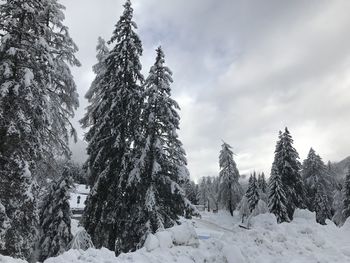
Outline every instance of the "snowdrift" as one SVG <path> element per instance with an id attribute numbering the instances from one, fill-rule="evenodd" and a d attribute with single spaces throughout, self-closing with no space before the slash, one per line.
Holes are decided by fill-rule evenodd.
<path id="1" fill-rule="evenodd" d="M 44 263 L 123 263 L 178 262 L 184 263 L 191 262 L 244 263 L 304 263 L 346 263 L 350 262 L 350 218 L 341 229 L 335 226 L 331 221 L 327 221 L 327 225 L 323 226 L 316 223 L 314 213 L 304 210 L 296 210 L 294 222 L 277 224 L 274 215 L 268 214 L 262 214 L 253 218 L 251 222 L 252 227 L 249 231 L 238 227 L 240 220 L 238 213 L 232 217 L 227 213 L 221 211 L 217 214 L 203 213 L 202 218 L 186 221 L 181 225 L 149 236 L 143 248 L 135 252 L 123 254 L 116 258 L 113 252 L 106 249 L 90 249 L 86 251 L 71 250 L 55 258 L 48 259 Z M 0 256 L 0 263 L 24 263 L 24 261 L 12 259 Z"/>

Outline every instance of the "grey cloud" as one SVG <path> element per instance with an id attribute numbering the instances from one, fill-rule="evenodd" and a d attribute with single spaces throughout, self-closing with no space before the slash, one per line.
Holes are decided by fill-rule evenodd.
<path id="1" fill-rule="evenodd" d="M 143 66 L 145 75 L 154 58 L 154 48 L 161 43 L 166 51 L 168 65 L 174 72 L 173 92 L 182 107 L 181 137 L 188 154 L 190 172 L 194 178 L 218 173 L 218 155 L 222 139 L 233 145 L 239 169 L 245 173 L 254 170 L 269 172 L 278 131 L 286 126 L 290 127 L 297 148 L 303 159 L 311 145 L 326 159 L 339 160 L 350 154 L 346 137 L 350 130 L 348 123 L 350 108 L 350 36 L 348 32 L 350 21 L 348 13 L 350 2 L 345 0 L 325 1 L 288 1 L 270 0 L 266 1 L 226 0 L 221 1 L 207 0 L 178 1 L 134 0 L 135 17 L 144 46 Z M 109 37 L 120 14 L 123 1 L 64 0 L 67 10 L 67 22 L 75 39 L 81 50 L 79 55 L 84 67 L 74 71 L 81 96 L 85 93 L 92 78 L 91 67 L 95 62 L 95 44 L 98 36 Z M 77 113 L 77 119 L 82 116 L 86 102 L 82 101 L 82 106 Z"/>

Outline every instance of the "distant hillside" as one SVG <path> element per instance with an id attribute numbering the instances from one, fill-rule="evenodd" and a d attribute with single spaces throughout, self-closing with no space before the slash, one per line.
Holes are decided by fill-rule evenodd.
<path id="1" fill-rule="evenodd" d="M 348 169 L 350 166 L 350 156 L 337 163 L 332 163 L 333 168 L 335 172 L 340 178 L 344 178 L 346 174 Z"/>

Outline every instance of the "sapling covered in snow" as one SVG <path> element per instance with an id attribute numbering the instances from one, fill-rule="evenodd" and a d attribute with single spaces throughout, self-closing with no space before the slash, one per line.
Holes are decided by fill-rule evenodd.
<path id="1" fill-rule="evenodd" d="M 73 186 L 73 179 L 68 168 L 64 170 L 60 179 L 52 185 L 50 190 L 44 201 L 40 214 L 41 237 L 40 238 L 40 260 L 43 261 L 47 258 L 56 256 L 67 250 L 72 239 L 71 229 L 70 206 L 69 204 L 70 192 Z"/>
<path id="2" fill-rule="evenodd" d="M 279 223 L 286 222 L 290 221 L 287 210 L 287 202 L 288 202 L 283 186 L 281 176 L 278 172 L 278 171 L 275 165 L 273 164 L 271 172 L 271 175 L 269 179 L 268 192 L 269 197 L 268 202 L 268 206 L 270 213 L 272 213 L 276 216 L 278 224 Z"/>
<path id="3" fill-rule="evenodd" d="M 222 145 L 222 150 L 220 151 L 219 162 L 220 167 L 219 180 L 219 202 L 228 210 L 229 210 L 231 215 L 233 215 L 233 211 L 235 210 L 243 195 L 243 191 L 241 186 L 238 181 L 240 176 L 235 162 L 233 158 L 233 153 L 230 145 L 224 142 Z"/>
<path id="4" fill-rule="evenodd" d="M 131 218 L 137 218 L 137 222 L 125 222 L 124 231 L 129 234 L 127 239 L 122 240 L 123 245 L 122 252 L 141 246 L 149 233 L 154 233 L 158 230 L 171 227 L 177 224 L 180 216 L 191 216 L 194 210 L 184 191 L 180 186 L 189 180 L 189 175 L 186 164 L 185 152 L 177 134 L 179 127 L 180 118 L 177 112 L 179 106 L 171 97 L 172 72 L 165 64 L 165 56 L 160 46 L 156 51 L 156 60 L 144 84 L 145 90 L 143 94 L 145 103 L 141 114 L 142 128 L 134 147 L 135 156 L 133 168 L 129 175 L 126 195 Z"/>
<path id="5" fill-rule="evenodd" d="M 73 54 L 78 50 L 69 35 L 68 30 L 63 24 L 63 7 L 54 0 L 35 1 L 31 0 L 26 1 L 16 0 L 12 1 L 6 0 L 0 4 L 0 31 L 2 36 L 0 46 L 0 200 L 5 209 L 8 220 L 9 226 L 5 232 L 4 246 L 0 253 L 29 259 L 36 236 L 37 217 L 36 185 L 32 171 L 36 171 L 36 163 L 45 158 L 49 159 L 56 153 L 70 153 L 67 144 L 69 130 L 75 133 L 68 119 L 74 115 L 74 110 L 78 105 L 76 89 L 68 64 L 73 65 L 80 65 Z"/>
<path id="6" fill-rule="evenodd" d="M 90 183 L 94 185 L 87 199 L 83 217 L 83 225 L 90 235 L 95 246 L 99 248 L 103 246 L 113 250 L 128 250 L 135 247 L 133 238 L 127 238 L 134 236 L 134 232 L 129 230 L 125 224 L 141 224 L 134 215 L 137 210 L 131 211 L 129 204 L 134 201 L 127 191 L 128 179 L 134 160 L 134 146 L 140 135 L 140 118 L 143 102 L 142 92 L 143 88 L 140 84 L 144 81 L 141 71 L 140 57 L 142 53 L 142 47 L 141 42 L 135 30 L 137 26 L 133 19 L 133 11 L 130 0 L 126 0 L 123 13 L 116 25 L 114 32 L 109 43 L 111 47 L 108 53 L 106 47 L 98 50 L 100 55 L 97 75 L 87 95 L 90 103 L 86 115 L 82 120 L 83 127 L 90 128 L 85 137 L 88 143 L 87 151 L 89 156 L 86 165 L 90 173 Z M 140 230 L 135 227 L 135 231 Z"/>

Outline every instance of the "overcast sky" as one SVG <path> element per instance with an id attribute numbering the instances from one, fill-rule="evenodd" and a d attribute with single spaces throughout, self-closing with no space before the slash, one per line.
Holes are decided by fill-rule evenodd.
<path id="1" fill-rule="evenodd" d="M 219 174 L 218 156 L 222 139 L 233 146 L 238 167 L 243 174 L 254 170 L 269 173 L 279 129 L 288 127 L 295 141 L 295 146 L 303 160 L 311 146 L 326 160 L 339 161 L 350 154 L 350 1 L 310 0 L 299 1 L 261 0 L 133 0 L 135 12 L 134 19 L 138 26 L 138 33 L 143 43 L 144 53 L 142 59 L 145 76 L 155 58 L 155 48 L 161 44 L 165 52 L 167 63 L 174 73 L 173 95 L 182 108 L 180 136 L 187 154 L 192 178 L 197 179 L 202 176 Z M 76 120 L 83 116 L 87 103 L 83 98 L 94 76 L 91 69 L 95 61 L 95 48 L 98 36 L 109 39 L 122 10 L 123 0 L 61 0 L 66 7 L 66 23 L 70 28 L 70 32 L 80 49 L 78 55 L 83 67 L 74 70 L 81 106 L 77 112 Z M 75 120 L 80 137 L 84 133 Z"/>

